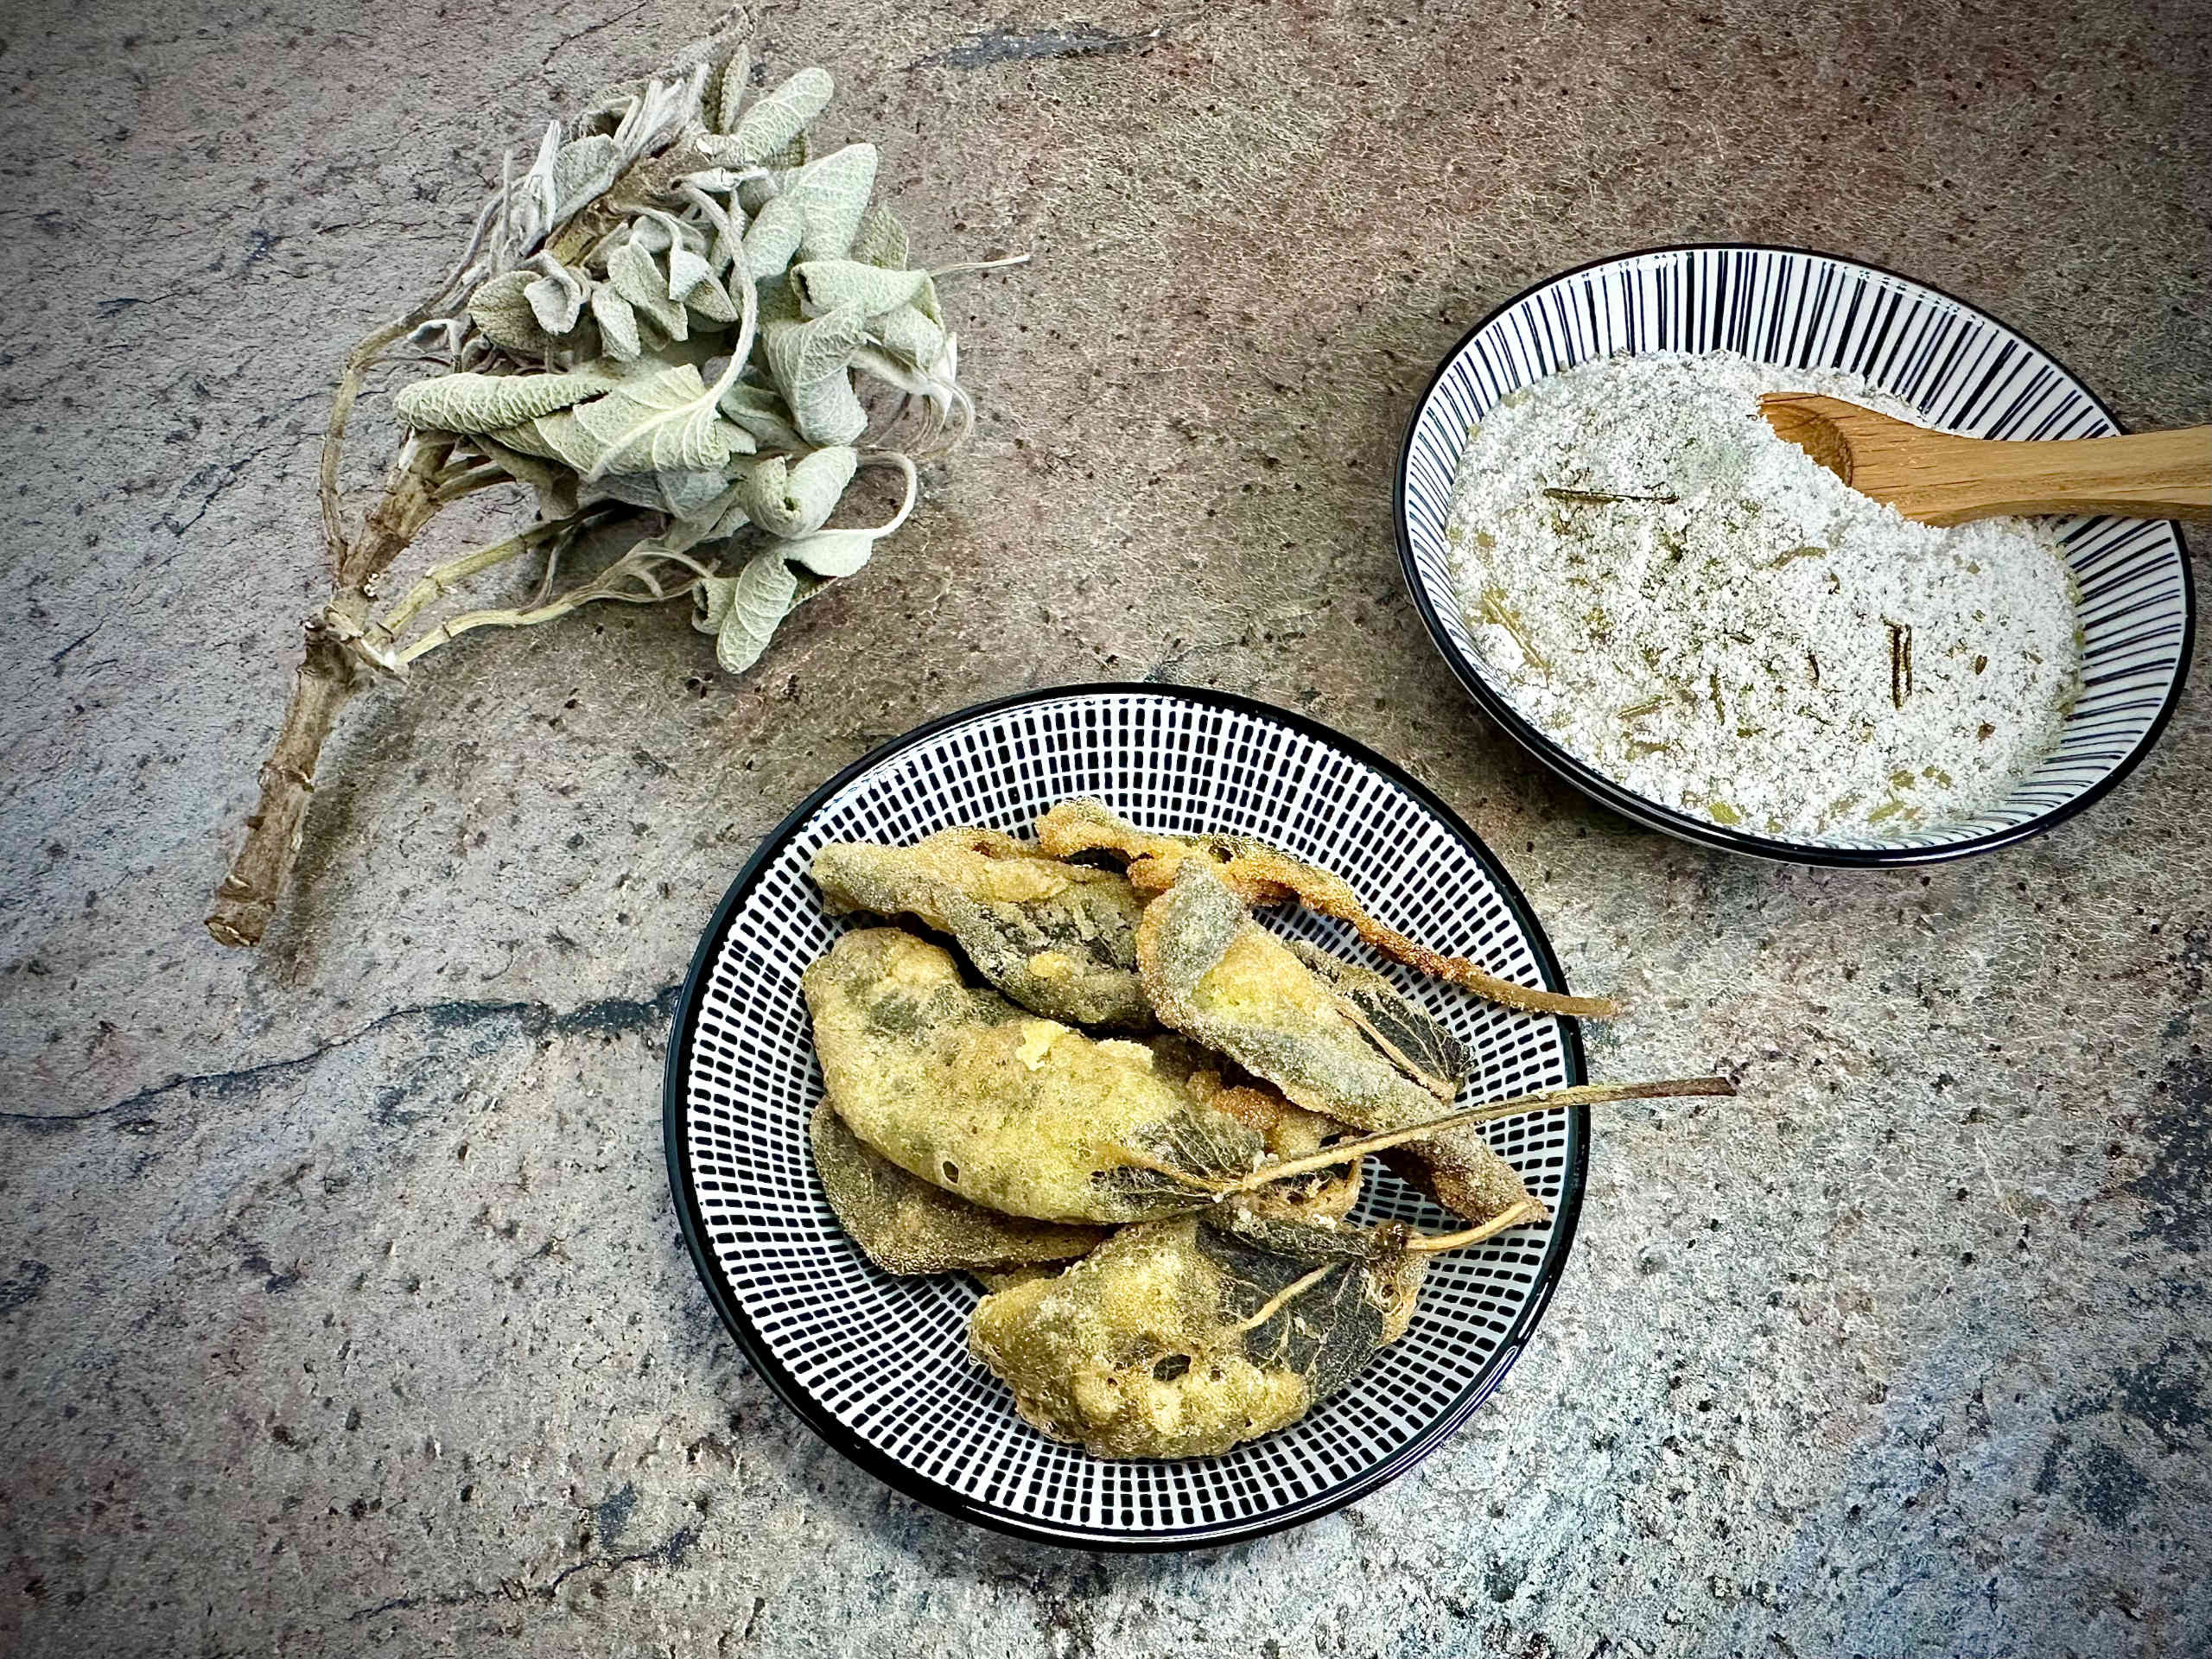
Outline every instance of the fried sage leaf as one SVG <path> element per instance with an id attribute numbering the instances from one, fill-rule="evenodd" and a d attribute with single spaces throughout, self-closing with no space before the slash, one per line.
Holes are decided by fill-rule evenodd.
<path id="1" fill-rule="evenodd" d="M 875 1264 L 893 1274 L 930 1274 L 957 1270 L 995 1272 L 1076 1258 L 1095 1248 L 1109 1235 L 1107 1227 L 1060 1224 L 1013 1217 L 973 1205 L 909 1173 L 865 1147 L 824 1101 L 810 1122 L 810 1147 L 828 1200 L 841 1224 Z"/>
<path id="2" fill-rule="evenodd" d="M 1258 1244 L 1206 1221 L 1182 1218 L 1128 1227 L 1063 1274 L 994 1293 L 977 1304 L 970 1327 L 970 1351 L 1012 1389 L 1020 1414 L 1046 1433 L 1106 1457 L 1182 1458 L 1212 1455 L 1293 1423 L 1338 1389 L 1409 1323 L 1426 1261 L 1404 1250 L 1401 1229 L 1393 1238 L 1285 1226 Z M 1303 1253 L 1286 1252 L 1292 1235 Z"/>
<path id="3" fill-rule="evenodd" d="M 1204 1205 L 1264 1160 L 1263 1138 L 1236 1118 L 1195 1098 L 1173 1062 L 1141 1042 L 1093 1039 L 1065 1025 L 1025 1013 L 995 992 L 967 986 L 944 949 L 893 928 L 847 932 L 802 978 L 828 1092 L 841 1117 L 865 1143 L 908 1172 L 993 1210 L 1041 1220 L 1113 1223 L 1165 1215 Z"/>
<path id="4" fill-rule="evenodd" d="M 1337 988 L 1349 979 L 1374 1007 L 1389 1000 L 1388 1029 L 1435 1065 L 1448 1064 L 1455 1045 L 1440 1031 L 1419 1038 L 1420 1012 L 1389 991 L 1387 982 L 1344 963 L 1321 976 L 1285 943 L 1257 925 L 1210 860 L 1185 860 L 1173 886 L 1147 906 L 1137 934 L 1140 970 L 1150 1003 L 1163 1023 L 1226 1054 L 1308 1110 L 1371 1131 L 1397 1130 L 1435 1116 L 1440 1096 L 1427 1076 L 1410 1075 L 1390 1047 L 1370 1034 L 1373 1023 Z M 1449 1208 L 1478 1222 L 1529 1196 L 1516 1173 L 1491 1148 L 1478 1128 L 1445 1131 L 1421 1148 L 1421 1156 L 1448 1156 L 1452 1163 Z"/>
<path id="5" fill-rule="evenodd" d="M 1402 995 L 1388 978 L 1304 941 L 1288 940 L 1288 948 L 1317 978 L 1335 994 L 1338 1007 L 1397 1068 L 1448 1104 L 1471 1075 L 1471 1065 L 1464 1044 L 1438 1020 Z"/>
<path id="6" fill-rule="evenodd" d="M 1308 1157 L 1344 1140 L 1349 1133 L 1344 1125 L 1293 1105 L 1271 1087 L 1247 1084 L 1223 1086 L 1213 1071 L 1198 1069 L 1188 1084 L 1195 1095 L 1215 1109 L 1230 1113 L 1261 1135 L 1269 1159 L 1280 1162 Z M 1283 1179 L 1246 1195 L 1242 1202 L 1255 1211 L 1292 1219 L 1341 1218 L 1357 1204 L 1363 1184 L 1363 1161 L 1357 1157 Z"/>
<path id="7" fill-rule="evenodd" d="M 1004 994 L 1029 1010 L 1072 1024 L 1141 1027 L 1152 1020 L 1136 971 L 1136 926 L 1141 906 L 1119 873 L 1061 862 L 1041 855 L 1034 846 L 997 831 L 957 829 L 938 833 L 907 849 L 842 842 L 823 848 L 812 861 L 813 878 L 836 906 L 891 916 L 908 915 L 955 938 L 978 970 Z"/>
<path id="8" fill-rule="evenodd" d="M 1096 801 L 1077 799 L 1056 804 L 1037 824 L 1040 844 L 1058 857 L 1098 850 L 1124 860 L 1133 884 L 1146 897 L 1166 890 L 1194 854 L 1214 866 L 1217 874 L 1248 905 L 1270 906 L 1296 900 L 1309 909 L 1349 924 L 1370 947 L 1390 957 L 1503 1006 L 1528 1011 L 1603 1018 L 1618 1012 L 1610 999 L 1576 997 L 1522 985 L 1491 974 L 1471 960 L 1437 953 L 1368 915 L 1352 889 L 1340 878 L 1251 838 L 1225 835 L 1185 837 L 1147 832 L 1120 818 Z"/>
<path id="9" fill-rule="evenodd" d="M 1128 1226 L 1062 1274 L 1011 1283 L 980 1301 L 970 1321 L 969 1351 L 1011 1387 L 1020 1414 L 1046 1433 L 1103 1456 L 1179 1458 L 1211 1455 L 1289 1425 L 1343 1389 L 1377 1352 L 1409 1328 L 1430 1255 L 1476 1244 L 1541 1217 L 1541 1206 L 1526 1201 L 1479 1227 L 1448 1235 L 1419 1235 L 1395 1224 L 1371 1230 L 1271 1217 L 1236 1200 L 1198 1217 Z"/>

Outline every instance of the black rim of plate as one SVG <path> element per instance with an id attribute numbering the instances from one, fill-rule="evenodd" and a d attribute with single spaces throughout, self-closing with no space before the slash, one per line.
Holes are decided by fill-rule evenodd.
<path id="1" fill-rule="evenodd" d="M 664 1084 L 664 1138 L 669 1176 L 683 1237 L 714 1307 L 758 1376 L 828 1446 L 893 1489 L 962 1521 L 1021 1539 L 1063 1547 L 1117 1553 L 1160 1553 L 1225 1547 L 1280 1532 L 1345 1508 L 1401 1477 L 1448 1440 L 1496 1389 L 1518 1358 L 1549 1305 L 1579 1226 L 1588 1166 L 1591 1128 L 1587 1107 L 1575 1107 L 1578 1151 L 1565 1175 L 1552 1238 L 1520 1315 L 1501 1341 L 1491 1363 L 1444 1412 L 1393 1454 L 1338 1486 L 1252 1521 L 1132 1536 L 1105 1530 L 1053 1529 L 993 1505 L 979 1503 L 916 1472 L 859 1440 L 810 1397 L 768 1346 L 742 1310 L 707 1239 L 686 1155 L 686 1077 L 705 985 L 734 918 L 766 866 L 830 798 L 867 772 L 947 728 L 978 717 L 1071 696 L 1125 695 L 1173 697 L 1270 720 L 1338 749 L 1370 767 L 1436 816 L 1483 869 L 1527 938 L 1546 988 L 1564 993 L 1567 981 L 1549 939 L 1519 885 L 1454 809 L 1402 768 L 1367 746 L 1306 716 L 1236 693 L 1156 682 L 1082 682 L 1012 694 L 949 712 L 886 742 L 845 767 L 804 799 L 755 849 L 721 900 L 694 954 L 675 1012 Z M 1586 1058 L 1578 1020 L 1557 1015 L 1567 1084 L 1586 1082 Z"/>
<path id="2" fill-rule="evenodd" d="M 2165 730 L 2183 692 L 2193 652 L 2196 612 L 2193 573 L 2179 524 L 2167 521 L 2182 550 L 2183 629 L 2177 670 L 2166 697 L 2138 742 L 2103 778 L 2067 801 L 2018 824 L 1967 840 L 1929 847 L 1833 848 L 1775 840 L 1699 821 L 1627 789 L 1571 754 L 1519 713 L 1463 656 L 1443 626 L 1420 577 L 1408 520 L 1408 471 L 1415 434 L 1423 413 L 1452 365 L 1479 334 L 1534 294 L 1586 272 L 1664 254 L 1729 251 L 1783 254 L 1823 259 L 1915 285 L 2024 342 L 2071 378 L 2094 408 L 2119 431 L 2125 431 L 2105 403 L 2077 372 L 2018 328 L 1938 286 L 1868 261 L 1785 244 L 1687 243 L 1660 245 L 1597 258 L 1543 277 L 1492 308 L 1446 351 L 1416 399 L 1402 442 L 1394 480 L 1394 524 L 1401 568 L 1416 608 L 1437 650 L 1476 704 L 1554 774 L 1632 822 L 1703 846 L 1777 861 L 1848 868 L 1902 867 L 1952 861 L 2012 846 L 2056 827 L 2100 801 L 2141 764 Z"/>

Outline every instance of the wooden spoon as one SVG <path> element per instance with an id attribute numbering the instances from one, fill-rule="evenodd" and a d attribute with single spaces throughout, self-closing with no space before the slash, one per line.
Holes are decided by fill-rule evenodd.
<path id="1" fill-rule="evenodd" d="M 2212 426 L 2130 435 L 2058 441 L 2002 441 L 1974 439 L 1932 431 L 1840 399 L 1809 394 L 1769 394 L 1761 398 L 1761 410 L 1773 429 L 1861 493 L 1894 506 L 1906 517 L 1936 526 L 1998 515 L 2107 513 L 2148 518 L 2212 519 Z"/>

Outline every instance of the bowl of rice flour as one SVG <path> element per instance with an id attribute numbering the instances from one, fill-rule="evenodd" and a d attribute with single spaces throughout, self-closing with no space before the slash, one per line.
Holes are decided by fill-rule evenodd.
<path id="1" fill-rule="evenodd" d="M 2177 526 L 2112 518 L 1989 519 L 1943 530 L 1919 524 L 1853 491 L 1767 428 L 1758 402 L 1764 391 L 1824 392 L 1930 427 L 1987 438 L 2054 439 L 2107 435 L 2120 429 L 2082 383 L 2015 331 L 1942 293 L 1872 267 L 1807 251 L 1743 245 L 1656 250 L 1586 267 L 1537 285 L 1484 320 L 1446 359 L 1416 409 L 1401 460 L 1396 513 L 1402 561 L 1431 636 L 1476 701 L 1553 770 L 1624 815 L 1687 840 L 1772 858 L 1846 866 L 1926 862 L 1988 850 L 2035 834 L 2101 798 L 2149 752 L 2179 697 L 2195 625 L 2190 573 Z"/>

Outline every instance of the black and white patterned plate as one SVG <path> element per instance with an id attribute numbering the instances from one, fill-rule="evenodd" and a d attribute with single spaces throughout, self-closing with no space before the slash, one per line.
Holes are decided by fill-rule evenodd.
<path id="1" fill-rule="evenodd" d="M 2081 592 L 2084 689 L 2056 752 L 1994 811 L 1962 823 L 1809 841 L 1774 840 L 1693 818 L 1633 791 L 1570 754 L 1521 715 L 1483 666 L 1454 593 L 1443 532 L 1467 429 L 1509 393 L 1556 371 L 1607 355 L 1653 351 L 1732 351 L 1764 363 L 1853 371 L 1916 409 L 1923 423 L 1975 436 L 2014 439 L 2092 438 L 2120 430 L 2103 404 L 2075 377 L 2016 330 L 1941 292 L 1872 266 L 1805 251 L 1741 245 L 1659 249 L 1593 264 L 1539 283 L 1485 318 L 1447 357 L 1417 406 L 1402 452 L 1397 484 L 1397 532 L 1403 570 L 1433 640 L 1475 701 L 1552 770 L 1624 816 L 1688 841 L 1775 859 L 1835 865 L 1896 865 L 1952 859 L 2014 843 L 2061 822 L 2107 794 L 2150 751 L 2179 699 L 2194 635 L 2194 589 L 2178 525 L 2107 517 L 2069 518 L 2055 525 Z"/>
<path id="2" fill-rule="evenodd" d="M 1019 1419 L 1007 1392 L 966 1353 L 967 1318 L 980 1293 L 964 1276 L 893 1277 L 871 1266 L 829 1211 L 808 1155 L 805 1125 L 822 1090 L 798 976 L 849 923 L 827 918 L 806 873 L 814 851 L 830 840 L 905 843 L 955 824 L 1027 831 L 1058 800 L 1088 795 L 1151 829 L 1251 833 L 1346 877 L 1380 917 L 1410 935 L 1527 982 L 1565 988 L 1548 940 L 1510 876 L 1445 804 L 1386 760 L 1303 717 L 1225 693 L 1152 685 L 1107 684 L 1027 693 L 938 719 L 867 757 L 805 800 L 753 855 L 721 904 L 693 961 L 671 1043 L 664 1116 L 670 1173 L 684 1235 L 715 1306 L 761 1376 L 830 1444 L 894 1487 L 960 1517 L 1030 1539 L 1098 1548 L 1172 1549 L 1224 1544 L 1309 1521 L 1371 1492 L 1440 1445 L 1496 1386 L 1532 1332 L 1559 1274 L 1580 1211 L 1590 1129 L 1586 1111 L 1532 1115 L 1486 1126 L 1555 1218 L 1434 1262 L 1413 1327 L 1342 1394 L 1292 1427 L 1216 1458 L 1168 1462 L 1102 1460 L 1046 1438 Z M 1509 1013 L 1375 957 L 1339 925 L 1292 909 L 1262 913 L 1268 925 L 1381 968 L 1451 1024 L 1478 1059 L 1472 1088 L 1492 1096 L 1583 1080 L 1581 1041 L 1573 1020 Z M 1451 1220 L 1389 1175 L 1375 1174 L 1356 1217 L 1449 1230 Z"/>

